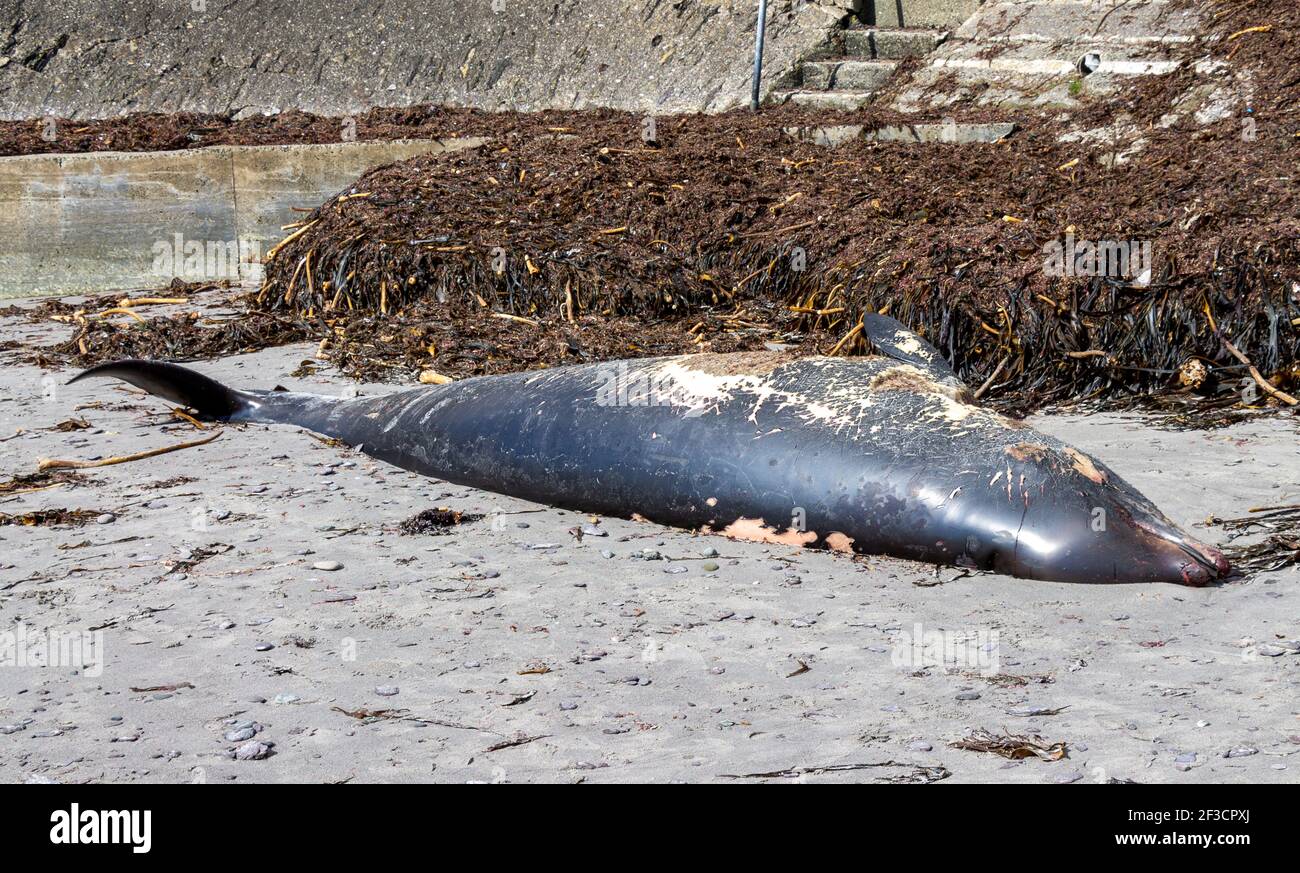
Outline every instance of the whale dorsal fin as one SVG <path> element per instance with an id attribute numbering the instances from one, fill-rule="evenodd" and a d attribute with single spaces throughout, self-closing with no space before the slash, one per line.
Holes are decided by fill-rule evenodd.
<path id="1" fill-rule="evenodd" d="M 937 381 L 963 384 L 937 349 L 895 319 L 881 314 L 866 314 L 863 319 L 863 332 L 880 354 L 916 367 L 928 374 Z"/>

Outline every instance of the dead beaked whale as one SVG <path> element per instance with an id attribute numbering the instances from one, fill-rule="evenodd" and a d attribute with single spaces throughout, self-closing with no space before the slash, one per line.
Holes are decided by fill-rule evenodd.
<path id="1" fill-rule="evenodd" d="M 469 379 L 374 397 L 345 400 L 296 392 L 233 390 L 201 374 L 170 363 L 129 359 L 100 365 L 73 378 L 115 377 L 216 420 L 296 425 L 342 441 L 397 467 L 433 477 L 554 506 L 781 544 L 814 546 L 984 569 L 1026 578 L 1082 583 L 1151 582 L 1204 585 L 1230 572 L 1222 553 L 1187 536 L 1140 493 L 1097 460 L 1018 421 L 978 407 L 936 350 L 891 318 L 869 315 L 864 331 L 880 354 L 869 357 L 792 357 L 782 352 L 712 353 L 578 365 Z"/>

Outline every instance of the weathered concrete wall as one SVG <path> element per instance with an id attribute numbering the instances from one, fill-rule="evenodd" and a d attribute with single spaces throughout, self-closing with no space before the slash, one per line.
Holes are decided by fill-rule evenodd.
<path id="1" fill-rule="evenodd" d="M 468 138 L 441 141 L 360 142 L 323 145 L 220 147 L 168 152 L 0 157 L 0 298 L 26 295 L 86 293 L 158 287 L 176 276 L 190 280 L 225 279 L 250 282 L 260 277 L 261 257 L 287 233 L 280 228 L 303 217 L 294 207 L 310 209 L 347 186 L 369 167 L 419 155 L 479 146 L 483 140 Z"/>
<path id="2" fill-rule="evenodd" d="M 91 119 L 138 111 L 269 112 L 294 108 L 330 115 L 348 115 L 378 104 L 388 106 L 427 102 L 522 110 L 600 106 L 663 111 L 722 110 L 747 101 L 757 3 L 750 0 L 259 0 L 0 0 L 0 118 L 17 119 L 51 115 Z M 821 42 L 856 0 L 772 0 L 769 6 L 767 80 L 773 80 Z"/>

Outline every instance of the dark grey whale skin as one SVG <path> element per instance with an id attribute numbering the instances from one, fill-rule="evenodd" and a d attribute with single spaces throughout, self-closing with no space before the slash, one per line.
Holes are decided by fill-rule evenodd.
<path id="1" fill-rule="evenodd" d="M 164 362 L 120 361 L 93 368 L 76 377 L 114 376 L 218 420 L 294 424 L 341 440 L 397 467 L 445 480 L 564 508 L 621 517 L 639 516 L 666 525 L 978 568 L 1029 578 L 1071 582 L 1160 582 L 1201 586 L 1229 574 L 1222 554 L 1190 538 L 1114 472 L 1061 442 L 966 402 L 964 389 L 928 345 L 900 331 L 898 347 L 876 343 L 895 357 L 783 359 L 777 354 L 701 355 L 602 363 L 471 379 L 349 401 L 283 391 L 235 391 L 190 370 Z"/>

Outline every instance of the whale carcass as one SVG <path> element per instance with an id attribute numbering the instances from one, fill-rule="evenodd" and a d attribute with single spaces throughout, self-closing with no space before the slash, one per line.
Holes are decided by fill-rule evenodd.
<path id="1" fill-rule="evenodd" d="M 989 570 L 1034 579 L 1087 583 L 1160 582 L 1202 586 L 1230 572 L 1223 554 L 1183 533 L 1147 499 L 1099 461 L 1021 422 L 979 407 L 934 348 L 890 318 L 869 315 L 863 325 L 878 354 L 868 357 L 793 357 L 780 351 L 693 355 L 596 363 L 469 379 L 374 397 L 347 400 L 279 390 L 234 390 L 196 372 L 162 361 L 123 360 L 95 367 L 75 377 L 113 376 L 214 419 L 295 425 L 336 438 L 405 470 L 550 505 L 750 539 L 876 554 Z"/>

